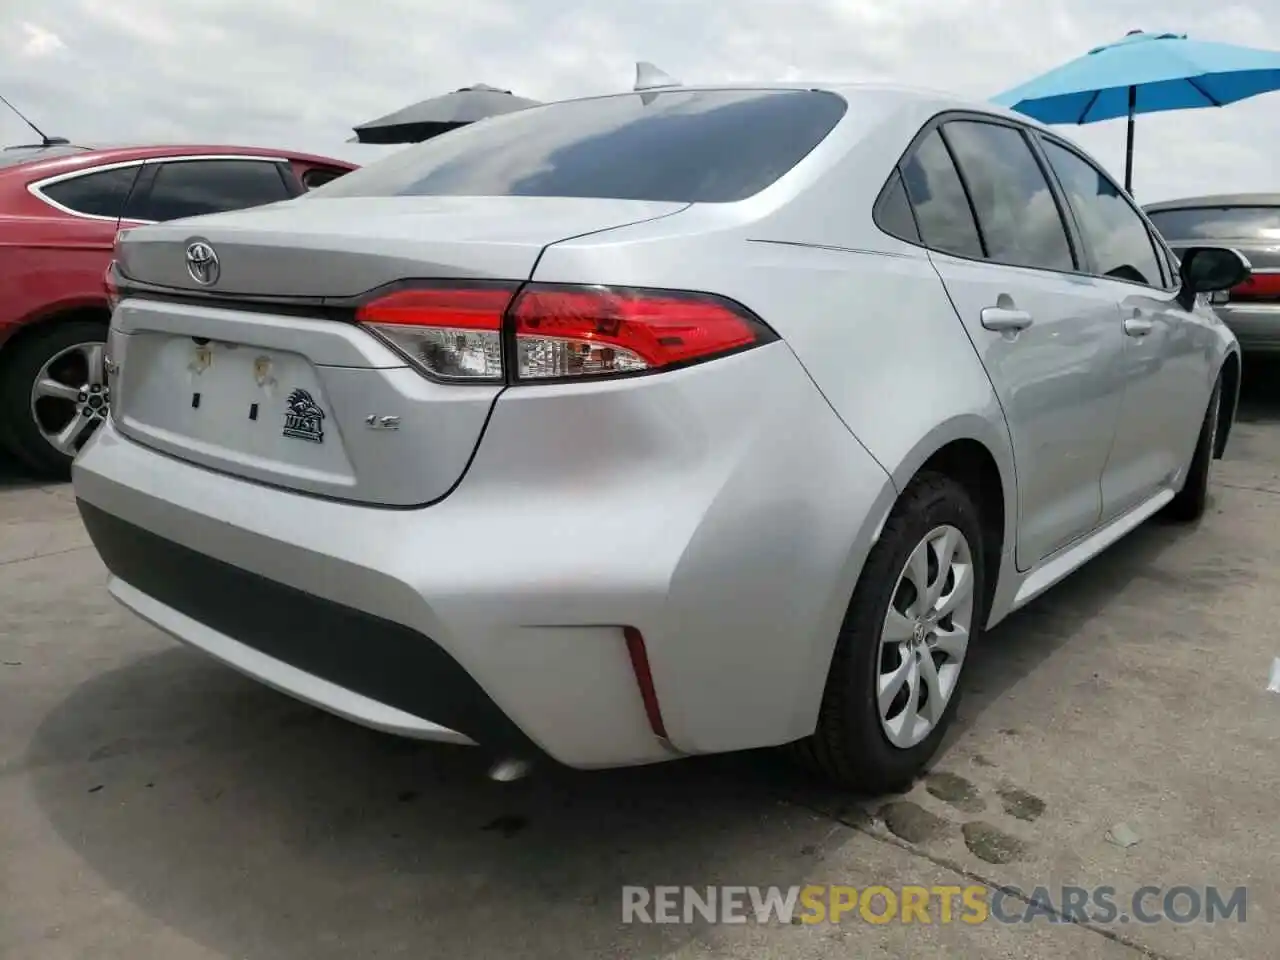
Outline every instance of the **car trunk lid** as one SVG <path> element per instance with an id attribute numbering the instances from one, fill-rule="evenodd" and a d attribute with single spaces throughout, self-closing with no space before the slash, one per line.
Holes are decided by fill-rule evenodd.
<path id="1" fill-rule="evenodd" d="M 517 280 L 528 278 L 541 251 L 550 243 L 674 213 L 688 204 L 623 200 L 528 197 L 447 197 L 325 198 L 318 194 L 253 209 L 152 225 L 122 232 L 118 255 L 123 272 L 133 280 L 180 290 L 214 292 L 220 297 L 347 298 L 405 278 L 430 277 Z M 202 284 L 193 277 L 186 260 L 188 246 L 203 240 L 217 253 L 220 274 L 213 285 Z"/>
<path id="2" fill-rule="evenodd" d="M 406 279 L 528 280 L 542 251 L 552 243 L 674 213 L 688 205 L 658 202 L 510 197 L 468 198 L 327 199 L 307 197 L 285 204 L 123 231 L 116 250 L 123 284 L 110 339 L 113 420 L 124 435 L 171 455 L 244 478 L 316 495 L 401 507 L 428 504 L 445 496 L 461 480 L 502 384 L 434 383 L 384 342 L 352 322 L 351 298 Z M 212 275 L 188 263 L 190 248 L 198 243 L 217 258 Z"/>

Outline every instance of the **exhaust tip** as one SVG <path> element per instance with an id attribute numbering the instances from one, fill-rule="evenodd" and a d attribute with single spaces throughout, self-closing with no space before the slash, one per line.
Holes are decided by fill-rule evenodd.
<path id="1" fill-rule="evenodd" d="M 488 777 L 492 780 L 498 782 L 513 782 L 523 778 L 530 772 L 531 765 L 528 761 L 510 758 L 495 763 L 489 770 Z"/>

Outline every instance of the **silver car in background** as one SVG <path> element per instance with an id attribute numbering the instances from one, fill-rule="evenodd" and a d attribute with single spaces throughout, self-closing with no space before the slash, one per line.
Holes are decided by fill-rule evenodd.
<path id="1" fill-rule="evenodd" d="M 1146 213 L 1177 255 L 1191 247 L 1205 244 L 1227 246 L 1239 250 L 1251 264 L 1252 275 L 1234 288 L 1216 293 L 1210 298 L 1214 308 L 1235 334 L 1245 354 L 1280 356 L 1280 194 L 1232 194 L 1172 200 L 1145 206 Z"/>
<path id="2" fill-rule="evenodd" d="M 1233 423 L 1240 369 L 1237 344 L 1200 295 L 1239 284 L 1248 267 L 1229 249 L 1189 251 L 1179 269 L 1147 220 L 1092 159 L 1061 137 L 1011 113 L 904 88 L 791 85 L 662 89 L 548 104 L 490 120 L 411 148 L 290 203 L 127 231 L 118 242 L 111 340 L 113 414 L 75 463 L 75 495 L 116 599 L 151 623 L 269 685 L 375 729 L 593 769 L 783 744 L 838 782 L 869 792 L 902 787 L 931 759 L 955 713 L 968 649 L 993 625 L 1159 511 L 1187 521 L 1204 511 L 1209 469 Z"/>

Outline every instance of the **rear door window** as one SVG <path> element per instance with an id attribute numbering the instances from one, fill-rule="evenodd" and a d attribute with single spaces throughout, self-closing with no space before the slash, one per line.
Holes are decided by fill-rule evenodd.
<path id="1" fill-rule="evenodd" d="M 1147 215 L 1165 239 L 1174 242 L 1197 241 L 1213 241 L 1227 239 L 1259 239 L 1271 241 L 1280 240 L 1280 207 L 1256 206 L 1229 206 L 1225 207 L 1203 207 L 1149 211 Z"/>
<path id="2" fill-rule="evenodd" d="M 1116 184 L 1090 162 L 1071 150 L 1045 138 L 1043 142 L 1046 155 L 1069 201 L 1093 262 L 1093 270 L 1101 276 L 1159 287 L 1164 283 L 1154 243 L 1144 220 Z"/>
<path id="3" fill-rule="evenodd" d="M 946 123 L 941 129 L 954 154 L 973 205 L 988 259 L 1001 264 L 1071 272 L 1076 266 L 1059 205 L 1023 133 L 1011 126 L 977 121 L 959 120 Z"/>
<path id="4" fill-rule="evenodd" d="M 710 203 L 739 201 L 760 192 L 790 170 L 826 137 L 846 113 L 846 101 L 833 93 L 809 90 L 683 90 L 677 89 L 576 100 L 533 107 L 477 123 L 407 149 L 347 175 L 319 189 L 318 197 L 436 196 L 440 195 L 571 197 Z"/>
<path id="5" fill-rule="evenodd" d="M 902 177 L 916 217 L 922 242 L 929 247 L 942 252 L 973 259 L 983 259 L 984 252 L 968 199 L 950 153 L 939 132 L 935 129 L 923 139 L 902 167 Z"/>
<path id="6" fill-rule="evenodd" d="M 141 166 L 135 165 L 88 173 L 46 185 L 39 190 L 44 196 L 67 209 L 81 215 L 113 219 L 117 219 L 122 215 L 125 204 Z"/>
<path id="7" fill-rule="evenodd" d="M 271 161 L 209 159 L 205 160 L 175 160 L 158 163 L 148 192 L 136 203 L 130 205 L 130 219 L 163 221 L 246 208 L 289 199 L 291 195 L 278 164 Z"/>

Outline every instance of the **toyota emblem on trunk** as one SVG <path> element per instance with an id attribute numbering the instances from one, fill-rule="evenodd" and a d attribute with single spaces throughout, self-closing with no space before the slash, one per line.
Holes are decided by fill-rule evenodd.
<path id="1" fill-rule="evenodd" d="M 209 286 L 217 282 L 220 275 L 220 262 L 216 253 L 210 245 L 202 240 L 190 243 L 186 250 L 186 260 L 188 271 L 193 280 L 200 285 Z"/>

